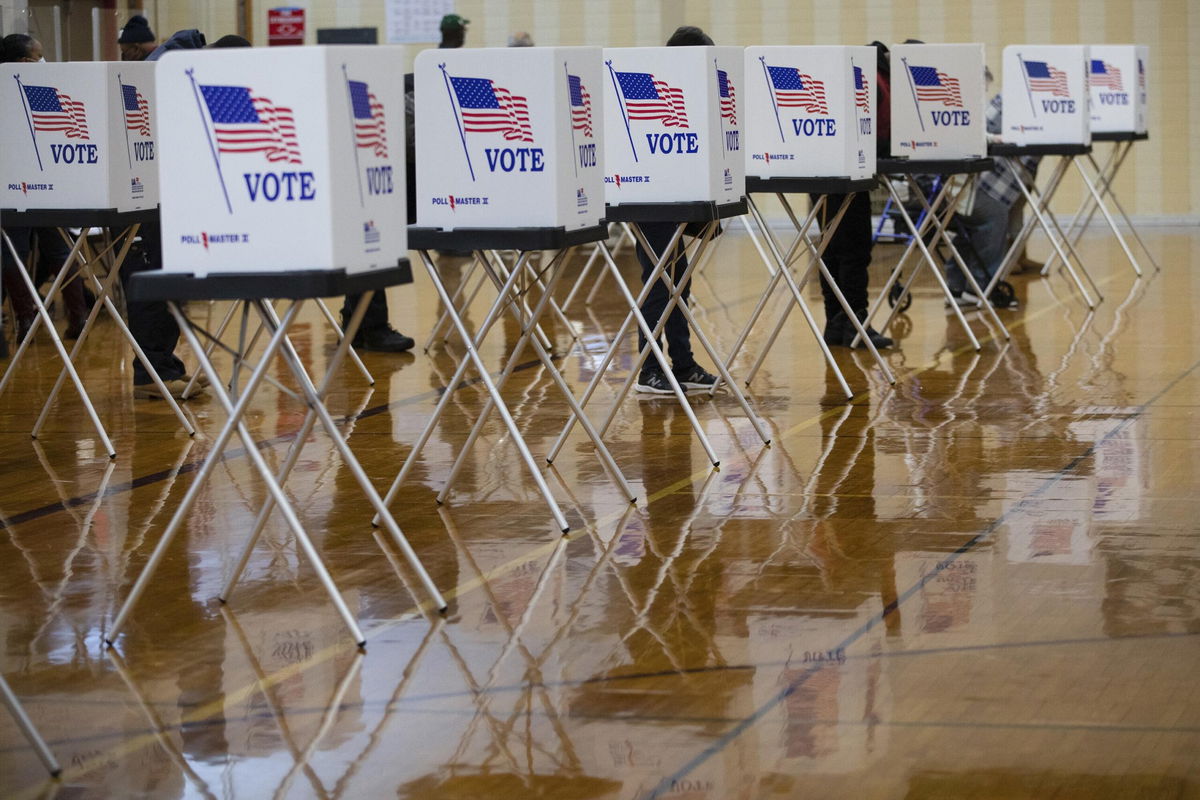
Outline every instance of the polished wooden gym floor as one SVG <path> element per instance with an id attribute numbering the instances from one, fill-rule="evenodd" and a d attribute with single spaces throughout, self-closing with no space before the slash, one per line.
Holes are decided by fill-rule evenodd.
<path id="1" fill-rule="evenodd" d="M 7 714 L 0 712 L 0 797 L 672 798 L 1200 798 L 1200 230 L 1147 228 L 1145 240 L 1163 268 L 1138 281 L 1109 234 L 1088 232 L 1081 250 L 1106 299 L 1090 314 L 1064 275 L 1013 277 L 1021 308 L 1001 312 L 1013 336 L 1005 343 L 978 313 L 968 315 L 984 346 L 976 354 L 927 276 L 895 328 L 901 346 L 886 356 L 899 380 L 890 388 L 865 351 L 837 353 L 857 396 L 847 405 L 801 318 L 795 313 L 748 391 L 774 439 L 764 448 L 731 396 L 691 401 L 722 462 L 714 472 L 673 398 L 626 399 L 607 440 L 640 499 L 630 507 L 578 428 L 546 477 L 574 529 L 562 538 L 498 422 L 491 422 L 444 506 L 433 500 L 484 396 L 476 381 L 460 385 L 395 507 L 400 524 L 451 603 L 441 618 L 370 523 L 370 509 L 325 437 L 315 436 L 287 487 L 369 642 L 360 653 L 277 515 L 228 606 L 214 600 L 265 494 L 238 442 L 218 467 L 113 651 L 102 646 L 106 630 L 225 418 L 211 397 L 186 404 L 201 433 L 190 441 L 162 402 L 135 400 L 111 322 L 101 322 L 81 369 L 120 453 L 111 463 L 100 450 L 76 396 L 67 391 L 38 442 L 28 434 L 59 365 L 45 337 L 0 402 L 0 668 L 66 770 L 53 783 Z M 419 340 L 414 355 L 365 354 L 375 387 L 347 365 L 329 399 L 368 475 L 386 489 L 452 375 L 457 342 L 420 351 L 439 311 L 429 280 L 420 273 L 414 285 L 390 290 L 393 323 Z M 698 319 L 727 353 L 768 276 L 745 234 L 734 225 L 693 285 Z M 593 304 L 568 308 L 573 330 L 548 320 L 564 375 L 579 391 L 621 318 L 621 305 L 610 283 Z M 565 406 L 530 353 L 505 393 L 535 456 L 543 457 L 565 419 Z M 305 409 L 271 385 L 258 394 L 248 421 L 270 464 L 279 464 Z M 314 371 L 332 354 L 332 334 L 310 307 L 293 337 Z M 508 323 L 482 354 L 496 371 L 519 331 Z M 628 370 L 632 344 L 591 408 L 598 419 Z M 772 326 L 762 322 L 733 372 L 746 371 Z M 191 303 L 190 314 L 215 325 L 228 306 Z M 876 288 L 899 249 L 877 248 Z M 482 320 L 484 290 L 467 319 Z M 464 262 L 446 262 L 452 285 Z M 564 291 L 584 260 L 576 255 Z"/>

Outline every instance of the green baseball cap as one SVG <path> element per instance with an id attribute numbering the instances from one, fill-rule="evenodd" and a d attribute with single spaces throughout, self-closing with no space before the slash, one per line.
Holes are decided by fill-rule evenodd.
<path id="1" fill-rule="evenodd" d="M 439 28 L 442 31 L 460 28 L 464 29 L 469 24 L 468 20 L 456 14 L 447 14 L 441 20 Z"/>

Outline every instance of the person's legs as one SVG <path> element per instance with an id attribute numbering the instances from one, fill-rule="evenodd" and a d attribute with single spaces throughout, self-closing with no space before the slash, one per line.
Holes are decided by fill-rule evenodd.
<path id="1" fill-rule="evenodd" d="M 715 383 L 715 378 L 696 363 L 691 346 L 690 330 L 685 316 L 677 304 L 667 318 L 664 329 L 672 372 L 684 388 L 705 388 Z M 640 310 L 650 327 L 655 328 L 669 301 L 670 294 L 664 280 L 655 281 Z M 672 390 L 662 374 L 661 366 L 650 356 L 643 367 L 636 388 L 641 391 L 665 393 Z M 665 250 L 674 234 L 677 223 L 643 223 L 641 227 L 649 246 L 659 255 Z M 683 253 L 682 241 L 677 244 L 671 271 L 672 280 L 677 283 L 687 270 L 687 260 Z M 642 271 L 643 283 L 651 277 L 656 259 L 645 252 L 639 243 L 636 252 Z M 686 303 L 690 297 L 690 280 L 683 287 L 679 303 Z M 647 347 L 647 341 L 639 328 L 639 350 Z"/>
<path id="2" fill-rule="evenodd" d="M 34 300 L 25 282 L 17 270 L 22 269 L 14 260 L 6 243 L 0 239 L 0 276 L 3 282 L 3 295 L 9 301 L 15 323 L 16 339 L 19 342 L 24 339 L 32 325 L 37 312 Z M 22 263 L 27 263 L 29 258 L 31 228 L 4 228 L 4 233 L 8 235 Z"/>
<path id="3" fill-rule="evenodd" d="M 61 289 L 62 304 L 65 309 L 68 324 L 64 332 L 64 339 L 78 339 L 90 310 L 85 291 L 84 278 L 80 275 L 78 262 L 72 268 L 66 282 Z M 33 228 L 33 234 L 36 239 L 40 269 L 39 273 L 53 280 L 70 254 L 70 249 L 57 228 L 49 227 Z"/>
<path id="4" fill-rule="evenodd" d="M 133 336 L 164 383 L 182 380 L 186 373 L 183 363 L 174 354 L 179 336 L 179 327 L 164 301 L 138 302 L 128 301 L 127 306 L 128 326 Z M 134 273 L 162 268 L 161 227 L 156 223 L 143 223 L 140 229 L 141 243 L 137 250 L 131 249 L 121 269 L 120 278 L 125 285 Z M 134 386 L 152 386 L 152 380 L 139 359 L 134 358 L 132 374 Z"/>
<path id="5" fill-rule="evenodd" d="M 1007 249 L 1010 214 L 1010 206 L 981 191 L 976 194 L 971 214 L 959 217 L 959 223 L 965 234 L 966 241 L 957 249 L 981 288 L 986 287 L 999 268 Z M 967 288 L 967 280 L 952 257 L 946 263 L 947 283 L 952 293 L 959 297 Z"/>
<path id="6" fill-rule="evenodd" d="M 388 308 L 385 290 L 376 290 L 370 301 L 352 343 L 356 349 L 377 352 L 404 352 L 412 348 L 415 343 L 413 339 L 393 329 L 388 322 Z M 363 294 L 346 295 L 341 313 L 341 323 L 344 329 Z"/>
<path id="7" fill-rule="evenodd" d="M 825 262 L 847 302 L 861 320 L 865 320 L 868 308 L 868 271 L 873 247 L 870 196 L 864 191 L 853 195 L 846 211 L 825 252 Z M 824 338 L 829 345 L 848 346 L 855 337 L 857 331 L 845 314 L 832 289 L 822 277 L 821 284 L 827 322 Z M 823 230 L 833 221 L 846 195 L 829 195 L 819 219 Z M 890 347 L 893 343 L 891 339 L 871 330 L 872 340 L 877 348 Z"/>

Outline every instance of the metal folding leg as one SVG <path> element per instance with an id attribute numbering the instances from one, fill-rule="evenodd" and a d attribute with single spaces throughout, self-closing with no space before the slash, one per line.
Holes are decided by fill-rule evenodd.
<path id="1" fill-rule="evenodd" d="M 594 265 L 599 259 L 602 263 L 601 242 L 597 242 L 578 276 L 575 283 L 562 304 L 563 311 L 567 310 L 584 283 Z M 619 223 L 619 235 L 616 243 L 611 249 L 612 256 L 616 257 L 627 242 L 633 243 L 634 239 L 628 223 Z M 586 298 L 586 302 L 589 306 L 594 299 L 607 273 L 602 265 L 600 271 Z"/>
<path id="2" fill-rule="evenodd" d="M 1143 272 L 1135 256 L 1116 223 L 1103 199 L 1103 195 L 1097 190 L 1096 186 L 1079 160 L 1074 160 L 1074 164 L 1097 207 L 1099 209 L 1117 240 L 1138 277 L 1142 277 Z"/>
<path id="3" fill-rule="evenodd" d="M 38 327 L 44 326 L 62 361 L 62 371 L 31 435 L 36 439 L 46 417 L 50 405 L 66 379 L 70 378 L 101 443 L 109 458 L 116 458 L 116 451 L 74 365 L 74 357 L 78 352 L 98 314 L 102 303 L 130 343 L 149 374 L 189 435 L 194 434 L 194 429 L 136 342 L 108 295 L 140 225 L 132 224 L 115 239 L 112 246 L 124 239 L 119 255 L 115 258 L 77 342 L 68 353 L 46 307 L 59 293 L 73 264 L 79 261 L 80 270 L 96 281 L 95 275 L 90 275 L 89 260 L 82 256 L 88 237 L 88 227 L 80 230 L 44 301 L 7 234 L 3 234 L 4 242 L 17 266 L 17 270 L 37 309 L 37 316 L 0 381 L 0 393 L 4 392 L 16 372 L 17 366 L 37 334 Z"/>
<path id="4" fill-rule="evenodd" d="M 1008 250 L 1001 264 L 985 290 L 988 297 L 997 284 L 1006 277 L 1019 257 L 1032 233 L 1035 224 L 1041 227 L 1051 244 L 1057 256 L 1061 256 L 1066 269 L 1089 308 L 1095 308 L 1095 303 L 1079 276 L 1079 272 L 1084 275 L 1099 299 L 1103 299 L 1098 287 L 1059 225 L 1050 207 L 1050 203 L 1074 156 L 1064 156 L 1060 160 L 1044 190 L 1040 192 L 1036 186 L 1027 187 L 1011 158 L 999 158 L 1012 173 L 1033 214 L 1023 225 L 1021 230 Z M 1073 256 L 1076 261 L 1074 266 L 1068 256 Z"/>
<path id="5" fill-rule="evenodd" d="M 104 634 L 106 643 L 111 647 L 183 524 L 234 432 L 239 435 L 247 454 L 288 524 L 339 614 L 359 646 L 365 646 L 365 638 L 328 572 L 321 557 L 299 520 L 293 507 L 276 480 L 242 419 L 275 354 L 282 344 L 304 301 L 292 301 L 270 339 L 259 362 L 254 369 L 236 403 L 232 401 L 212 363 L 205 355 L 190 322 L 174 301 L 167 305 L 211 382 L 211 391 L 228 415 L 228 421 L 214 439 L 210 453 L 198 471 L 151 556 L 114 620 L 110 629 Z M 335 354 L 335 359 L 344 352 L 345 339 Z M 352 337 L 354 327 L 347 334 Z"/>
<path id="6" fill-rule="evenodd" d="M 491 400 L 488 410 L 493 406 L 499 414 L 532 478 L 550 510 L 556 526 L 565 534 L 569 531 L 569 526 L 527 446 L 521 433 L 477 349 L 509 303 L 514 301 L 512 293 L 517 281 L 524 273 L 530 251 L 523 252 L 509 273 L 477 334 L 473 338 L 469 333 L 458 310 L 443 283 L 428 250 L 420 250 L 419 255 L 447 312 L 448 318 L 460 337 L 466 350 L 466 356 L 461 360 L 449 387 L 454 388 L 462 379 L 469 364 L 475 368 Z M 417 440 L 384 498 L 384 505 L 390 505 L 412 466 L 427 442 L 446 407 L 453 392 L 445 391 L 424 430 Z M 524 331 L 518 343 L 518 353 L 529 336 L 550 293 L 545 293 L 530 325 Z M 475 254 L 482 264 L 486 261 L 487 255 L 481 251 Z M 499 385 L 511 374 L 511 366 L 501 377 Z M 553 265 L 555 272 L 559 272 L 557 263 Z"/>
<path id="7" fill-rule="evenodd" d="M 922 263 L 928 266 L 974 349 L 978 351 L 981 345 L 966 320 L 947 284 L 939 266 L 922 238 L 933 222 L 936 213 L 926 213 L 925 218 L 920 225 L 914 223 L 891 181 L 886 179 L 884 183 L 901 216 L 913 237 L 908 246 L 869 310 L 865 324 L 869 324 L 901 275 L 904 267 L 914 249 L 920 251 L 921 259 L 903 286 L 903 290 L 880 329 L 887 330 L 909 292 Z M 943 207 L 941 225 L 933 240 L 933 247 L 943 236 L 944 226 L 949 222 L 963 194 L 959 191 L 946 201 L 952 182 L 947 180 L 927 208 L 936 210 Z M 966 270 L 965 275 L 976 291 L 981 292 L 970 271 Z M 910 176 L 906 176 L 913 188 L 915 183 Z M 858 335 L 856 335 L 853 345 L 857 344 Z"/>
<path id="8" fill-rule="evenodd" d="M 25 712 L 18 699 L 12 691 L 4 677 L 0 674 L 0 695 L 13 718 L 23 733 L 52 777 L 58 777 L 61 772 L 61 767 L 37 730 Z"/>

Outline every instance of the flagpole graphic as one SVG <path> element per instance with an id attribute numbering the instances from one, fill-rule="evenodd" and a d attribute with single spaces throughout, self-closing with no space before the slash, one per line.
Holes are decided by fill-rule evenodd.
<path id="1" fill-rule="evenodd" d="M 724 160 L 727 158 L 725 142 L 724 119 L 724 114 L 720 102 L 721 98 L 720 91 L 720 72 L 718 63 L 715 57 L 713 61 L 716 72 L 717 80 L 717 99 L 719 115 L 719 122 L 721 135 L 719 146 Z"/>
<path id="2" fill-rule="evenodd" d="M 41 160 L 32 119 L 27 105 L 28 99 L 25 92 L 24 87 L 21 83 L 19 74 L 14 74 L 14 79 L 17 83 L 19 92 L 21 96 L 23 109 L 26 114 L 27 120 L 39 166 L 39 171 L 45 171 Z"/>
<path id="3" fill-rule="evenodd" d="M 786 143 L 786 139 L 783 130 L 773 83 L 765 61 L 765 56 L 760 56 L 759 59 L 762 65 L 769 95 L 771 99 L 781 138 L 781 143 Z"/>
<path id="4" fill-rule="evenodd" d="M 612 60 L 604 62 L 609 69 L 621 114 L 626 128 L 634 158 L 637 164 L 638 158 L 632 135 L 627 113 L 624 105 L 622 91 L 616 77 L 616 73 L 612 65 Z"/>
<path id="5" fill-rule="evenodd" d="M 229 214 L 233 213 L 231 204 L 221 167 L 220 159 L 210 133 L 199 91 L 194 75 L 194 68 L 185 70 L 191 82 L 201 119 L 214 161 Z"/>
<path id="6" fill-rule="evenodd" d="M 566 79 L 566 88 L 568 99 L 566 110 L 571 123 L 572 149 L 572 161 L 574 168 L 574 173 L 577 178 L 578 175 L 578 164 L 579 156 L 574 133 L 575 129 L 574 118 L 572 104 L 572 97 L 570 76 L 567 61 L 563 62 Z"/>
<path id="7" fill-rule="evenodd" d="M 118 82 L 118 99 L 121 106 L 123 125 L 127 146 L 127 159 L 130 169 L 132 169 L 132 161 L 130 152 L 131 148 L 128 132 L 129 128 L 129 124 L 127 120 L 127 112 L 125 106 L 123 83 L 120 72 L 117 74 Z"/>
<path id="8" fill-rule="evenodd" d="M 904 65 L 906 74 L 912 94 L 922 132 L 924 132 L 925 128 L 921 115 L 920 106 L 916 91 L 911 69 L 908 64 L 906 58 L 900 59 Z"/>
<path id="9" fill-rule="evenodd" d="M 475 177 L 467 143 L 465 137 L 465 132 L 459 117 L 458 108 L 456 104 L 453 91 L 445 64 L 438 64 L 442 72 L 453 112 L 468 165 L 471 177 L 474 183 Z"/>
<path id="10" fill-rule="evenodd" d="M 851 75 L 854 83 L 855 97 L 854 106 L 855 112 L 855 118 L 856 140 L 861 140 L 861 121 L 859 113 L 858 96 L 858 85 L 861 73 L 859 73 L 852 57 L 851 59 L 851 64 L 852 70 Z M 861 79 L 865 82 L 865 76 Z"/>
<path id="11" fill-rule="evenodd" d="M 1036 107 L 1033 99 L 1031 86 L 1029 80 L 1026 63 L 1022 55 L 1018 51 L 1017 56 L 1021 67 L 1021 71 L 1027 91 L 1027 95 L 1031 106 L 1031 110 L 1035 118 L 1037 117 Z"/>
<path id="12" fill-rule="evenodd" d="M 365 201 L 363 193 L 361 181 L 362 173 L 358 153 L 359 147 L 357 141 L 357 129 L 354 114 L 354 100 L 351 92 L 350 81 L 348 76 L 347 65 L 343 62 L 342 69 L 346 84 L 348 101 L 348 112 L 350 116 L 350 130 L 355 158 L 358 189 L 360 197 L 360 207 L 365 207 Z"/>

